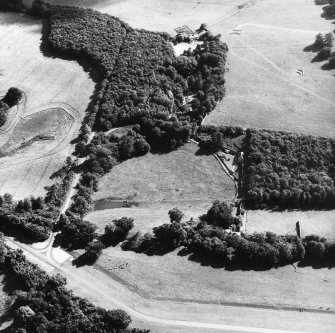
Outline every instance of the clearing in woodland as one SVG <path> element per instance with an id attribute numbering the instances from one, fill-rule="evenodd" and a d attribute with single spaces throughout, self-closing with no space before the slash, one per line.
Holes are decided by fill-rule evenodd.
<path id="1" fill-rule="evenodd" d="M 168 220 L 168 212 L 172 207 L 177 207 L 185 212 L 185 218 L 196 218 L 207 210 L 214 200 L 224 200 L 229 202 L 233 201 L 235 194 L 234 182 L 226 175 L 213 155 L 197 155 L 198 147 L 192 143 L 188 143 L 175 151 L 165 154 L 154 154 L 150 153 L 142 157 L 130 159 L 116 166 L 107 174 L 101 178 L 98 192 L 92 197 L 95 201 L 103 199 L 113 198 L 135 202 L 137 206 L 130 208 L 123 208 L 94 211 L 86 217 L 95 223 L 101 228 L 112 219 L 124 216 L 134 217 L 137 222 L 143 224 L 143 228 L 147 228 L 153 225 L 158 225 Z"/>
<path id="2" fill-rule="evenodd" d="M 0 141 L 2 154 L 11 155 L 0 158 L 0 194 L 8 192 L 13 194 L 15 199 L 21 199 L 30 195 L 45 195 L 44 187 L 50 185 L 54 182 L 49 177 L 61 167 L 67 156 L 72 153 L 74 147 L 70 143 L 77 135 L 82 120 L 94 89 L 95 83 L 76 61 L 68 61 L 44 56 L 40 49 L 42 34 L 42 25 L 40 20 L 33 19 L 26 15 L 9 13 L 0 13 L 0 37 L 2 44 L 0 56 L 1 69 L 0 84 L 0 91 L 5 92 L 11 87 L 17 87 L 25 92 L 24 101 L 17 107 L 18 111 L 9 120 L 10 124 L 6 125 L 0 133 Z M 49 135 L 49 140 L 39 140 L 45 138 Z"/>

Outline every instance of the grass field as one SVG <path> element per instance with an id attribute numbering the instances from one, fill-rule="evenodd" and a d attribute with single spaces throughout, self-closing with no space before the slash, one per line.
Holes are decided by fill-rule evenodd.
<path id="1" fill-rule="evenodd" d="M 95 83 L 76 61 L 68 61 L 44 56 L 40 50 L 42 25 L 40 20 L 32 19 L 22 14 L 0 13 L 0 37 L 2 44 L 0 55 L 0 91 L 7 91 L 9 87 L 15 86 L 23 90 L 26 94 L 25 100 L 19 107 L 7 130 L 0 131 L 0 142 L 5 150 L 28 140 L 32 136 L 40 134 L 55 135 L 55 140 L 44 142 L 35 142 L 22 150 L 21 153 L 17 152 L 11 156 L 0 159 L 0 193 L 11 192 L 17 200 L 30 195 L 45 195 L 44 187 L 52 183 L 50 176 L 59 169 L 73 149 L 70 141 L 77 136 L 77 132 L 94 89 Z M 67 112 L 59 111 L 59 107 Z"/>
<path id="2" fill-rule="evenodd" d="M 141 203 L 174 202 L 190 201 L 211 200 L 219 199 L 226 200 L 232 200 L 234 197 L 234 185 L 230 178 L 223 172 L 218 163 L 212 155 L 197 155 L 198 147 L 192 143 L 188 143 L 177 150 L 166 154 L 152 154 L 150 153 L 145 156 L 129 160 L 118 165 L 100 180 L 99 191 L 95 194 L 94 199 L 97 200 L 110 197 L 117 197 L 134 201 Z"/>
<path id="3" fill-rule="evenodd" d="M 197 155 L 198 147 L 190 142 L 176 151 L 165 154 L 148 154 L 142 157 L 129 160 L 118 165 L 100 180 L 98 192 L 94 196 L 94 200 L 102 199 L 111 197 L 125 199 L 138 203 L 138 207 L 103 210 L 90 213 L 86 218 L 97 224 L 101 228 L 113 219 L 124 216 L 134 217 L 138 228 L 142 230 L 150 230 L 153 226 L 168 222 L 168 212 L 172 207 L 177 207 L 185 213 L 185 219 L 189 219 L 191 216 L 195 218 L 206 212 L 214 200 L 220 200 L 233 201 L 235 193 L 234 182 L 224 173 L 219 164 L 212 155 Z"/>
<path id="4" fill-rule="evenodd" d="M 277 212 L 258 210 L 250 210 L 247 214 L 247 220 L 246 229 L 248 233 L 266 231 L 271 231 L 280 234 L 296 234 L 295 227 L 296 222 L 299 221 L 301 229 L 301 235 L 304 236 L 311 234 L 316 234 L 331 239 L 335 239 L 335 211 L 291 211 Z"/>
<path id="5" fill-rule="evenodd" d="M 198 300 L 202 301 L 251 303 L 278 306 L 296 306 L 316 308 L 323 307 L 330 307 L 335 310 L 335 271 L 330 269 L 298 268 L 297 272 L 290 266 L 264 271 L 230 271 L 220 268 L 215 268 L 190 261 L 187 257 L 177 256 L 178 250 L 163 256 L 149 256 L 132 252 L 125 252 L 118 247 L 106 249 L 98 262 L 113 275 L 130 285 L 132 289 L 137 291 L 150 298 L 165 298 Z"/>
<path id="6" fill-rule="evenodd" d="M 273 1 L 264 2 L 259 1 L 253 6 L 243 11 L 229 20 L 220 22 L 212 27 L 214 31 L 225 33 L 223 39 L 227 41 L 229 46 L 229 71 L 226 76 L 227 88 L 226 97 L 206 119 L 205 124 L 238 125 L 244 127 L 251 127 L 281 130 L 327 136 L 335 136 L 335 96 L 333 87 L 335 70 L 329 71 L 320 69 L 323 63 L 311 62 L 315 54 L 302 51 L 305 47 L 313 43 L 317 32 L 325 32 L 333 30 L 331 22 L 320 17 L 322 10 L 321 6 L 315 5 L 314 1 L 293 1 L 285 0 L 275 5 Z M 297 69 L 304 69 L 304 77 L 297 74 Z M 232 28 L 239 30 L 234 32 Z"/>

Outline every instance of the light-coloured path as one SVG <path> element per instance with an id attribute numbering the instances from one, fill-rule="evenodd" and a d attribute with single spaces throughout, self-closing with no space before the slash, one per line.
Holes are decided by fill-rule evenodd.
<path id="1" fill-rule="evenodd" d="M 6 238 L 7 245 L 14 249 L 21 248 L 30 260 L 36 263 L 43 269 L 49 272 L 59 272 L 67 278 L 69 287 L 77 294 L 90 300 L 95 304 L 111 309 L 120 308 L 129 313 L 133 317 L 134 322 L 138 321 L 143 323 L 159 325 L 166 327 L 177 327 L 188 328 L 191 333 L 192 329 L 217 330 L 223 332 L 240 332 L 279 333 L 310 332 L 331 333 L 335 323 L 335 318 L 334 314 L 308 312 L 288 311 L 279 308 L 275 309 L 262 308 L 258 306 L 237 306 L 189 303 L 170 301 L 151 301 L 143 298 L 133 293 L 104 274 L 91 267 L 75 268 L 69 264 L 61 265 L 48 256 L 25 244 Z"/>

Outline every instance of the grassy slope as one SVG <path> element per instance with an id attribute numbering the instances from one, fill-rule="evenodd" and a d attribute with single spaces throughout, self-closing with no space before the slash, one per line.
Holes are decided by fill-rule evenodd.
<path id="1" fill-rule="evenodd" d="M 230 50 L 228 59 L 230 63 L 230 70 L 227 74 L 227 92 L 226 97 L 211 115 L 207 117 L 205 123 L 232 125 L 283 130 L 327 136 L 334 136 L 335 115 L 333 111 L 335 106 L 335 97 L 333 87 L 334 71 L 326 71 L 321 69 L 322 63 L 310 63 L 316 54 L 304 52 L 304 48 L 313 43 L 317 33 L 331 31 L 333 27 L 330 21 L 320 17 L 322 13 L 322 6 L 315 5 L 314 1 L 294 1 L 286 0 L 279 2 L 270 1 L 260 2 L 228 20 L 223 21 L 212 27 L 215 32 L 229 33 L 224 38 L 228 43 Z M 246 23 L 250 23 L 263 26 L 246 25 L 241 27 L 242 31 L 238 34 L 231 34 L 233 28 Z M 303 69 L 305 73 L 302 78 L 296 72 L 298 68 Z"/>
<path id="2" fill-rule="evenodd" d="M 137 254 L 133 252 L 126 252 L 117 247 L 106 249 L 98 262 L 119 278 L 123 279 L 135 289 L 143 293 L 148 297 L 163 297 L 181 299 L 189 299 L 205 301 L 216 301 L 250 303 L 280 306 L 298 306 L 318 308 L 322 306 L 335 309 L 335 287 L 334 283 L 335 270 L 321 269 L 316 270 L 310 267 L 298 269 L 299 274 L 295 272 L 293 266 L 289 266 L 265 271 L 229 271 L 212 267 L 187 260 L 187 257 L 177 256 L 178 250 L 163 256 L 155 256 L 149 257 L 144 254 Z M 323 279 L 327 279 L 334 282 L 324 282 Z"/>
<path id="3" fill-rule="evenodd" d="M 189 143 L 177 150 L 167 154 L 151 154 L 138 158 L 129 160 L 117 166 L 109 173 L 103 177 L 100 182 L 99 189 L 94 198 L 96 200 L 111 197 L 130 198 L 135 201 L 152 203 L 166 201 L 172 201 L 177 202 L 221 199 L 230 200 L 234 197 L 234 189 L 233 182 L 228 178 L 212 155 L 196 155 L 198 148 L 196 145 Z"/>
<path id="4" fill-rule="evenodd" d="M 94 195 L 95 200 L 112 197 L 132 200 L 139 203 L 138 207 L 96 211 L 89 214 L 87 219 L 97 224 L 99 228 L 103 229 L 104 225 L 113 219 L 125 216 L 134 217 L 136 224 L 136 228 L 143 231 L 148 231 L 154 226 L 168 222 L 168 212 L 172 207 L 177 207 L 185 213 L 185 219 L 195 218 L 206 212 L 214 200 L 233 200 L 235 192 L 234 184 L 221 168 L 218 163 L 212 155 L 195 155 L 198 149 L 196 145 L 189 143 L 176 151 L 166 154 L 151 154 L 124 162 L 114 168 L 100 180 L 99 191 Z"/>

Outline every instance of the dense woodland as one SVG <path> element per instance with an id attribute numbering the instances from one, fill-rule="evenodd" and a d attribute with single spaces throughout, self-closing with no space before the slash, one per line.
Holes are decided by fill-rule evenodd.
<path id="1" fill-rule="evenodd" d="M 335 208 L 335 140 L 330 138 L 316 137 L 308 135 L 302 135 L 284 132 L 278 132 L 266 130 L 247 130 L 243 177 L 246 205 L 250 208 L 264 208 L 269 207 L 310 209 L 315 208 Z"/>
<path id="2" fill-rule="evenodd" d="M 0 269 L 5 272 L 9 279 L 14 277 L 18 279 L 23 287 L 23 290 L 18 293 L 14 303 L 10 307 L 6 314 L 7 320 L 13 319 L 13 322 L 7 331 L 10 333 L 82 333 L 148 333 L 151 331 L 127 327 L 131 322 L 130 316 L 125 312 L 121 310 L 108 310 L 95 306 L 87 300 L 76 296 L 65 287 L 66 283 L 66 279 L 60 275 L 50 276 L 43 271 L 34 264 L 30 263 L 25 257 L 20 250 L 11 250 L 5 246 L 3 237 L 0 233 Z"/>
<path id="3" fill-rule="evenodd" d="M 154 118 L 158 115 L 165 114 L 195 120 L 211 111 L 224 94 L 224 77 L 227 46 L 219 40 L 219 36 L 214 36 L 208 32 L 201 35 L 204 43 L 192 51 L 188 51 L 181 57 L 175 57 L 170 41 L 173 39 L 167 34 L 133 29 L 116 18 L 86 9 L 71 7 L 56 7 L 50 7 L 50 32 L 48 38 L 50 46 L 59 54 L 85 58 L 102 74 L 103 80 L 90 118 L 92 126 L 95 121 L 95 129 L 108 130 L 113 127 L 139 123 L 143 117 Z M 185 102 L 185 96 L 194 95 L 191 105 Z"/>
<path id="4" fill-rule="evenodd" d="M 0 230 L 8 235 L 16 236 L 20 238 L 25 237 L 25 240 L 36 242 L 46 240 L 50 235 L 54 222 L 58 217 L 58 210 L 51 206 L 46 205 L 42 197 L 35 198 L 33 197 L 28 198 L 15 202 L 10 194 L 5 194 L 4 196 L 0 196 Z"/>

